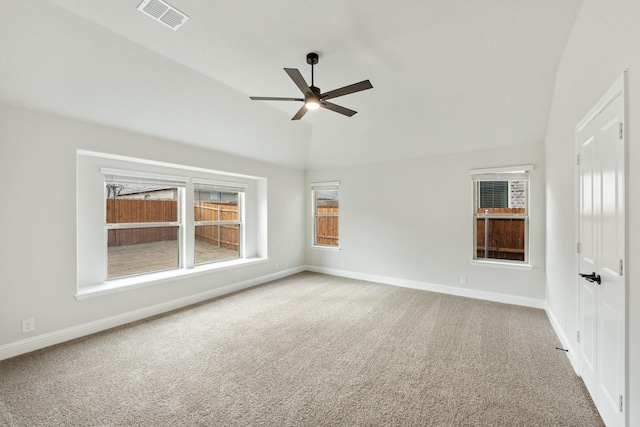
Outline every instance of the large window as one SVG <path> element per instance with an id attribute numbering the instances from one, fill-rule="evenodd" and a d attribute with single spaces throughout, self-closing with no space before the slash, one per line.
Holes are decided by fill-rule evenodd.
<path id="1" fill-rule="evenodd" d="M 475 260 L 502 261 L 521 263 L 528 263 L 528 256 L 529 171 L 533 168 L 529 165 L 524 166 L 471 171 L 474 191 L 473 216 L 474 220 L 473 237 L 474 247 L 473 256 Z"/>
<path id="2" fill-rule="evenodd" d="M 339 246 L 339 182 L 312 183 L 312 205 L 314 226 L 313 227 L 313 245 L 338 248 Z"/>
<path id="3" fill-rule="evenodd" d="M 184 277 L 267 262 L 267 178 L 218 171 L 197 167 L 96 152 L 79 150 L 77 158 L 77 299 L 83 299 L 174 280 Z"/>
<path id="4" fill-rule="evenodd" d="M 190 184 L 187 178 L 174 177 L 172 181 L 166 177 L 123 171 L 114 172 L 108 169 L 102 169 L 105 180 L 105 219 L 107 258 L 106 279 L 111 280 L 123 277 L 239 258 L 242 253 L 242 206 L 244 186 L 240 184 L 209 182 L 197 179 L 193 181 L 193 193 L 186 194 L 185 187 Z M 188 203 L 193 205 L 193 220 L 182 219 Z M 190 233 L 195 238 L 186 240 L 186 233 Z"/>

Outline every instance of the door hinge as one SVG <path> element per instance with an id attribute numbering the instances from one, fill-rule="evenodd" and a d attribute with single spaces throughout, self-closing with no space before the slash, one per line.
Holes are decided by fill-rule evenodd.
<path id="1" fill-rule="evenodd" d="M 581 243 L 579 242 L 577 242 L 576 249 L 577 253 L 580 254 L 581 252 Z"/>
<path id="2" fill-rule="evenodd" d="M 622 122 L 620 122 L 619 125 L 619 139 L 622 140 L 624 139 L 624 127 Z"/>
<path id="3" fill-rule="evenodd" d="M 623 404 L 623 397 L 621 394 L 619 397 L 619 410 L 620 412 L 624 412 L 623 409 L 624 409 Z"/>
<path id="4" fill-rule="evenodd" d="M 577 341 L 579 344 L 580 340 L 580 331 L 577 331 Z"/>
<path id="5" fill-rule="evenodd" d="M 580 154 L 577 154 L 576 159 L 576 165 L 579 166 L 580 166 Z"/>
<path id="6" fill-rule="evenodd" d="M 623 276 L 623 271 L 624 273 L 623 266 L 623 261 L 621 258 L 619 261 L 619 275 L 622 276 Z"/>

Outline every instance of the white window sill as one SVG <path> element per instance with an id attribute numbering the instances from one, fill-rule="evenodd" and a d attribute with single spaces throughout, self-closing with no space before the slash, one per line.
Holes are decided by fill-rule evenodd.
<path id="1" fill-rule="evenodd" d="M 516 262 L 484 260 L 473 259 L 469 262 L 473 265 L 487 267 L 499 268 L 516 270 L 529 271 L 533 270 L 534 266 L 530 264 Z"/>
<path id="2" fill-rule="evenodd" d="M 154 285 L 182 278 L 196 276 L 211 273 L 211 272 L 243 267 L 267 262 L 268 258 L 249 258 L 245 259 L 237 259 L 201 265 L 187 269 L 183 268 L 122 278 L 98 284 L 79 287 L 75 296 L 76 300 L 83 300 L 131 290 Z"/>
<path id="3" fill-rule="evenodd" d="M 329 246 L 313 245 L 312 244 L 311 248 L 314 249 L 337 252 L 341 250 L 340 247 Z"/>

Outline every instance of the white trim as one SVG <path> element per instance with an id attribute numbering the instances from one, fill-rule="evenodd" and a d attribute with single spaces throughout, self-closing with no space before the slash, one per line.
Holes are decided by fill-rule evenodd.
<path id="1" fill-rule="evenodd" d="M 319 245 L 313 244 L 312 246 L 311 244 L 311 249 L 317 249 L 322 250 L 338 252 L 342 249 L 340 247 L 324 245 Z"/>
<path id="2" fill-rule="evenodd" d="M 340 185 L 340 181 L 336 181 L 316 182 L 309 183 L 312 189 L 316 189 L 319 187 L 336 187 L 337 190 Z"/>
<path id="3" fill-rule="evenodd" d="M 178 268 L 166 271 L 161 271 L 120 278 L 98 284 L 79 287 L 75 297 L 79 301 L 97 297 L 119 293 L 172 281 L 186 277 L 197 276 L 209 273 L 264 263 L 268 261 L 266 258 L 257 258 L 245 259 L 240 258 L 231 260 L 213 263 L 201 264 L 191 268 Z"/>
<path id="4" fill-rule="evenodd" d="M 75 152 L 79 155 L 114 160 L 139 163 L 146 165 L 157 166 L 182 170 L 187 170 L 197 172 L 203 172 L 207 174 L 215 174 L 240 178 L 247 178 L 253 180 L 265 179 L 265 178 L 257 176 L 210 169 L 192 166 L 178 164 L 160 161 L 151 160 L 133 157 L 81 149 L 79 149 Z"/>
<path id="5" fill-rule="evenodd" d="M 473 169 L 469 171 L 470 175 L 490 174 L 495 173 L 505 173 L 518 172 L 531 171 L 535 167 L 531 164 L 526 165 L 515 166 L 505 167 L 492 168 L 480 169 Z"/>
<path id="6" fill-rule="evenodd" d="M 491 292 L 430 283 L 382 276 L 334 269 L 307 265 L 306 270 L 319 273 L 348 278 L 368 281 L 402 287 L 422 290 L 450 295 L 465 297 L 502 303 L 529 307 L 541 309 L 545 308 L 545 299 L 530 298 Z"/>
<path id="7" fill-rule="evenodd" d="M 148 228 L 171 227 L 179 227 L 183 224 L 180 222 L 151 222 L 149 223 L 106 223 L 105 228 L 109 230 L 120 229 L 125 229 Z"/>
<path id="8" fill-rule="evenodd" d="M 512 262 L 500 261 L 493 261 L 490 259 L 485 260 L 481 259 L 473 259 L 469 261 L 471 265 L 486 267 L 490 267 L 497 268 L 517 270 L 529 271 L 533 270 L 534 266 L 530 264 L 516 261 Z"/>
<path id="9" fill-rule="evenodd" d="M 177 309 L 251 287 L 298 273 L 304 271 L 304 267 L 298 267 L 224 286 L 214 289 L 152 306 L 93 321 L 37 336 L 0 346 L 0 360 L 6 359 L 91 334 Z"/>
<path id="10" fill-rule="evenodd" d="M 234 182 L 227 182 L 223 181 L 211 180 L 196 178 L 192 179 L 193 184 L 210 186 L 215 187 L 222 187 L 227 188 L 230 190 L 241 191 L 245 191 L 248 187 L 248 185 L 244 183 Z"/>
<path id="11" fill-rule="evenodd" d="M 618 95 L 626 93 L 625 89 L 626 83 L 627 69 L 622 74 L 607 91 L 587 114 L 575 127 L 575 131 L 576 139 L 578 133 L 610 104 Z"/>
<path id="12" fill-rule="evenodd" d="M 557 336 L 560 341 L 563 348 L 567 350 L 566 354 L 576 374 L 580 376 L 578 362 L 576 358 L 577 356 L 577 351 L 571 343 L 572 341 L 568 339 L 563 329 L 560 325 L 557 319 L 549 307 L 546 303 L 544 308 L 548 318 Z"/>
<path id="13" fill-rule="evenodd" d="M 167 175 L 147 172 L 126 170 L 116 169 L 104 167 L 100 167 L 100 173 L 104 175 L 122 176 L 125 177 L 140 178 L 156 180 L 173 181 L 182 183 L 186 183 L 189 178 L 182 176 Z"/>

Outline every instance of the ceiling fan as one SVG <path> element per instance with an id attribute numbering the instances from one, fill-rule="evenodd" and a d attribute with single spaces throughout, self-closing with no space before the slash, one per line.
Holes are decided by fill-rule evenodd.
<path id="1" fill-rule="evenodd" d="M 269 97 L 258 97 L 250 96 L 251 100 L 291 101 L 301 101 L 305 103 L 293 117 L 292 120 L 300 120 L 308 110 L 314 110 L 321 107 L 344 115 L 350 117 L 358 112 L 326 101 L 326 100 L 373 88 L 369 80 L 359 82 L 337 89 L 322 93 L 319 88 L 314 85 L 314 67 L 318 62 L 318 53 L 307 53 L 306 62 L 311 65 L 311 86 L 308 85 L 301 74 L 298 69 L 288 68 L 284 68 L 285 71 L 305 96 L 303 98 Z"/>

